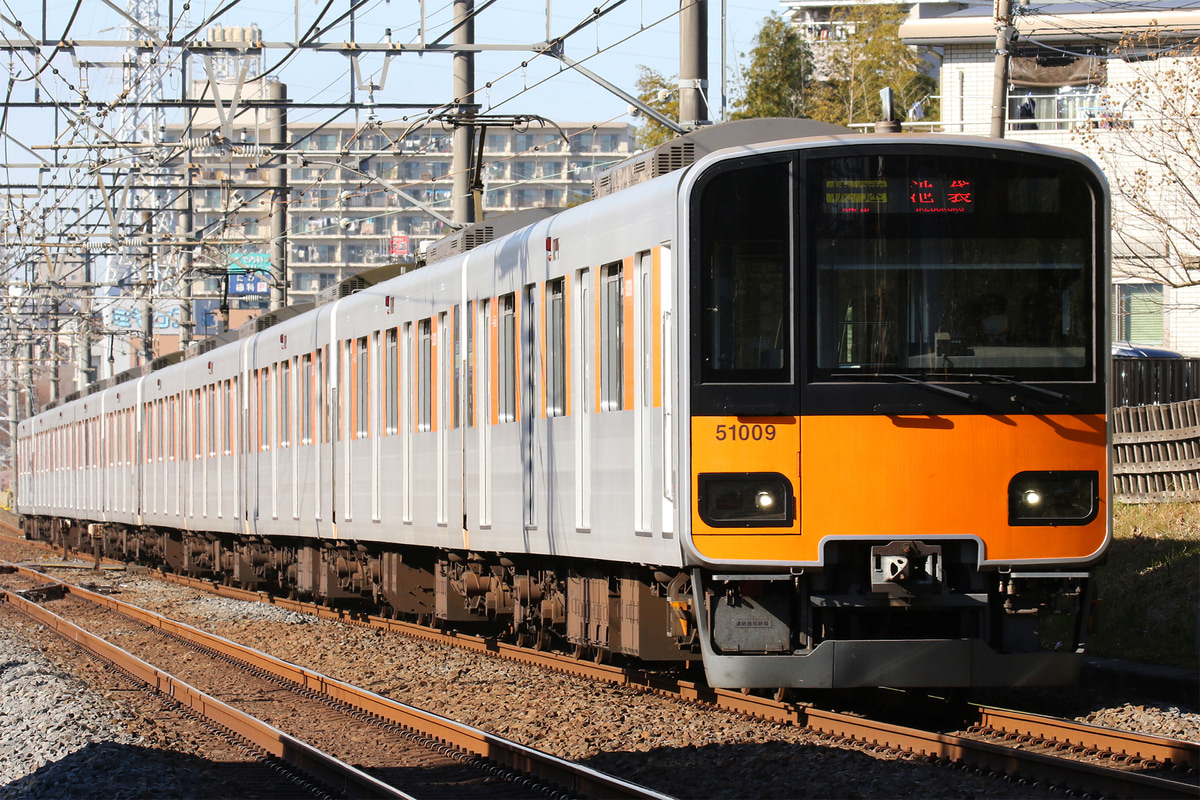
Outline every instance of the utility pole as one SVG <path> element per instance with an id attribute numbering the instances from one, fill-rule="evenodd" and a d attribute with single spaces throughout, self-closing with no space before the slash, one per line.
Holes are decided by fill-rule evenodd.
<path id="1" fill-rule="evenodd" d="M 1007 95 L 1009 56 L 1008 45 L 1011 33 L 1010 0 L 996 0 L 995 15 L 996 40 L 995 47 L 995 63 L 990 135 L 994 138 L 1003 138 L 1005 133 L 1007 110 Z"/>
<path id="2" fill-rule="evenodd" d="M 180 309 L 179 324 L 180 328 L 179 341 L 179 350 L 185 350 L 192 341 L 194 325 L 192 314 L 192 283 L 193 249 L 190 243 L 194 239 L 193 222 L 193 201 L 191 181 L 191 169 L 185 166 L 186 182 L 185 189 L 178 201 L 179 206 L 176 235 L 186 243 L 179 250 L 179 282 Z"/>
<path id="3" fill-rule="evenodd" d="M 707 73 L 707 0 L 680 0 L 680 58 L 679 81 L 679 122 L 686 129 L 695 129 L 710 122 L 709 110 L 706 95 L 708 86 Z"/>
<path id="4" fill-rule="evenodd" d="M 269 198 L 270 206 L 271 257 L 270 278 L 270 311 L 283 309 L 287 304 L 288 253 L 287 230 L 288 202 L 288 174 L 286 156 L 277 155 L 272 157 L 276 166 L 268 170 L 267 179 L 270 190 Z M 267 112 L 265 129 L 269 148 L 286 149 L 288 145 L 287 94 L 286 84 L 276 81 L 269 81 L 266 85 L 266 97 L 279 104 Z"/>
<path id="5" fill-rule="evenodd" d="M 91 368 L 91 349 L 92 345 L 90 312 L 91 306 L 90 299 L 80 300 L 80 308 L 77 320 L 77 327 L 78 333 L 75 344 L 76 369 L 75 380 L 75 389 L 80 391 L 96 379 Z M 91 267 L 92 254 L 85 249 L 83 253 L 83 278 L 86 284 L 92 281 Z"/>
<path id="6" fill-rule="evenodd" d="M 473 125 L 457 124 L 453 130 L 451 171 L 453 176 L 452 201 L 452 219 L 454 223 L 467 224 L 475 222 L 471 191 L 471 171 L 472 147 L 475 130 Z M 455 115 L 460 119 L 472 114 L 472 106 L 475 87 L 474 54 L 466 51 L 456 51 L 453 57 L 453 92 L 456 104 Z M 454 0 L 454 45 L 474 45 L 474 0 Z"/>
<path id="7" fill-rule="evenodd" d="M 140 248 L 141 283 L 142 299 L 141 305 L 142 317 L 142 353 L 143 363 L 148 364 L 153 360 L 153 311 L 151 293 L 154 277 L 151 246 L 152 212 L 148 211 L 141 211 L 141 236 L 142 244 Z"/>

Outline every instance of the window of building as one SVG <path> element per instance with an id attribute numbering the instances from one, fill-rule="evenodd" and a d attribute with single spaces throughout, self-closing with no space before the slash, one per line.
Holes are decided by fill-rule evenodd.
<path id="1" fill-rule="evenodd" d="M 506 151 L 507 147 L 507 135 L 503 134 L 487 134 L 486 149 L 489 152 L 495 152 L 497 153 Z"/>
<path id="2" fill-rule="evenodd" d="M 1113 285 L 1113 321 L 1112 328 L 1114 340 L 1148 344 L 1162 344 L 1164 339 L 1164 286 L 1145 282 Z"/>
<path id="3" fill-rule="evenodd" d="M 514 146 L 516 152 L 526 152 L 530 150 L 537 144 L 534 134 L 525 133 L 523 134 L 516 134 L 514 138 Z"/>

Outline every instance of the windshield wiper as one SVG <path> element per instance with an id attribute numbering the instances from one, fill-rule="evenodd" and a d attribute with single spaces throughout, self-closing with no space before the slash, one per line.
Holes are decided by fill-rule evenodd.
<path id="1" fill-rule="evenodd" d="M 1017 386 L 1026 390 L 1044 395 L 1063 402 L 1070 402 L 1071 398 L 1067 395 L 1032 384 L 998 375 L 988 374 L 967 374 L 962 377 L 997 381 L 1003 383 Z"/>
<path id="2" fill-rule="evenodd" d="M 977 396 L 973 394 L 956 389 L 940 384 L 930 382 L 907 375 L 894 373 L 878 373 L 869 377 L 894 379 L 919 385 L 931 390 L 959 398 L 973 403 L 978 402 Z"/>

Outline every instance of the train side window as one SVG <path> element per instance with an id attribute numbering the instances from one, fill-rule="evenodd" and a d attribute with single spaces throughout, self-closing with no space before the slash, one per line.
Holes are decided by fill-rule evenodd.
<path id="1" fill-rule="evenodd" d="M 385 355 L 385 374 L 382 378 L 386 383 L 385 404 L 385 412 L 386 416 L 385 431 L 386 435 L 395 435 L 398 431 L 399 419 L 398 408 L 399 366 L 398 328 L 392 328 L 386 332 Z"/>
<path id="2" fill-rule="evenodd" d="M 237 431 L 239 427 L 239 382 L 236 376 L 227 382 L 226 396 L 227 404 L 227 410 L 225 432 L 225 455 L 234 455 L 237 451 Z"/>
<path id="3" fill-rule="evenodd" d="M 315 355 L 316 401 L 316 414 L 319 420 L 320 434 L 320 442 L 329 443 L 329 411 L 326 407 L 326 380 L 325 373 L 329 346 L 327 344 L 324 348 L 318 349 Z"/>
<path id="4" fill-rule="evenodd" d="M 492 306 L 493 301 L 489 299 L 482 300 L 478 328 L 481 342 L 478 348 L 479 368 L 479 385 L 481 389 L 480 399 L 481 405 L 480 410 L 484 425 L 492 423 L 492 405 L 493 369 L 492 362 L 494 345 L 492 335 L 493 328 L 491 320 Z"/>
<path id="5" fill-rule="evenodd" d="M 215 457 L 217 453 L 218 432 L 217 427 L 218 418 L 216 413 L 218 384 L 207 386 L 206 395 L 207 439 L 209 457 Z"/>
<path id="6" fill-rule="evenodd" d="M 475 317 L 478 312 L 478 301 L 471 301 L 467 303 L 465 323 L 466 354 L 465 363 L 466 372 L 465 377 L 465 425 L 472 428 L 475 424 L 475 359 L 476 347 L 475 340 L 476 322 Z"/>
<path id="7" fill-rule="evenodd" d="M 271 447 L 270 412 L 271 407 L 270 396 L 270 368 L 264 368 L 259 371 L 258 391 L 259 432 L 260 451 L 269 451 Z"/>
<path id="8" fill-rule="evenodd" d="M 460 337 L 460 313 L 458 305 L 451 308 L 450 316 L 452 321 L 449 328 L 444 328 L 444 339 L 448 339 L 449 346 L 445 348 L 443 358 L 449 361 L 446 371 L 450 383 L 448 395 L 448 417 L 447 422 L 450 429 L 458 429 L 460 422 L 461 398 L 461 385 L 462 381 L 460 351 L 461 346 Z M 446 316 L 443 315 L 443 324 Z"/>
<path id="9" fill-rule="evenodd" d="M 551 417 L 560 416 L 566 414 L 566 353 L 564 287 L 565 279 L 561 278 L 546 283 L 545 313 L 546 379 L 546 414 Z"/>
<path id="10" fill-rule="evenodd" d="M 418 354 L 417 377 L 418 384 L 417 391 L 417 431 L 431 431 L 431 387 L 433 371 L 432 358 L 432 335 L 430 319 L 425 319 L 418 322 Z"/>
<path id="11" fill-rule="evenodd" d="M 516 420 L 516 365 L 517 353 L 516 302 L 515 295 L 510 293 L 499 298 L 498 367 L 499 390 L 498 395 L 498 422 L 510 422 Z"/>
<path id="12" fill-rule="evenodd" d="M 368 337 L 359 337 L 357 344 L 357 362 L 356 397 L 357 419 L 355 438 L 360 439 L 368 437 L 370 432 L 370 370 Z"/>
<path id="13" fill-rule="evenodd" d="M 291 447 L 292 401 L 291 372 L 291 363 L 288 359 L 279 363 L 277 371 L 278 377 L 279 416 L 278 425 L 278 438 L 280 449 Z"/>
<path id="14" fill-rule="evenodd" d="M 600 321 L 601 355 L 601 411 L 622 410 L 624 397 L 623 340 L 624 305 L 623 296 L 623 266 L 618 262 L 601 267 L 601 317 Z"/>
<path id="15" fill-rule="evenodd" d="M 313 365 L 312 354 L 304 354 L 301 359 L 300 381 L 301 445 L 308 445 L 313 443 Z"/>

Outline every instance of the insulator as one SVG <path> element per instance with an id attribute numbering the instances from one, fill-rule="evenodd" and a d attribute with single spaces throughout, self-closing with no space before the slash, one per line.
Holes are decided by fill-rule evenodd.
<path id="1" fill-rule="evenodd" d="M 233 155 L 258 158 L 262 158 L 269 155 L 269 151 L 267 147 L 263 145 L 253 144 L 255 145 L 239 145 L 232 148 Z"/>
<path id="2" fill-rule="evenodd" d="M 104 251 L 109 245 L 109 243 L 100 241 L 88 241 L 85 245 L 85 251 L 95 253 Z"/>

